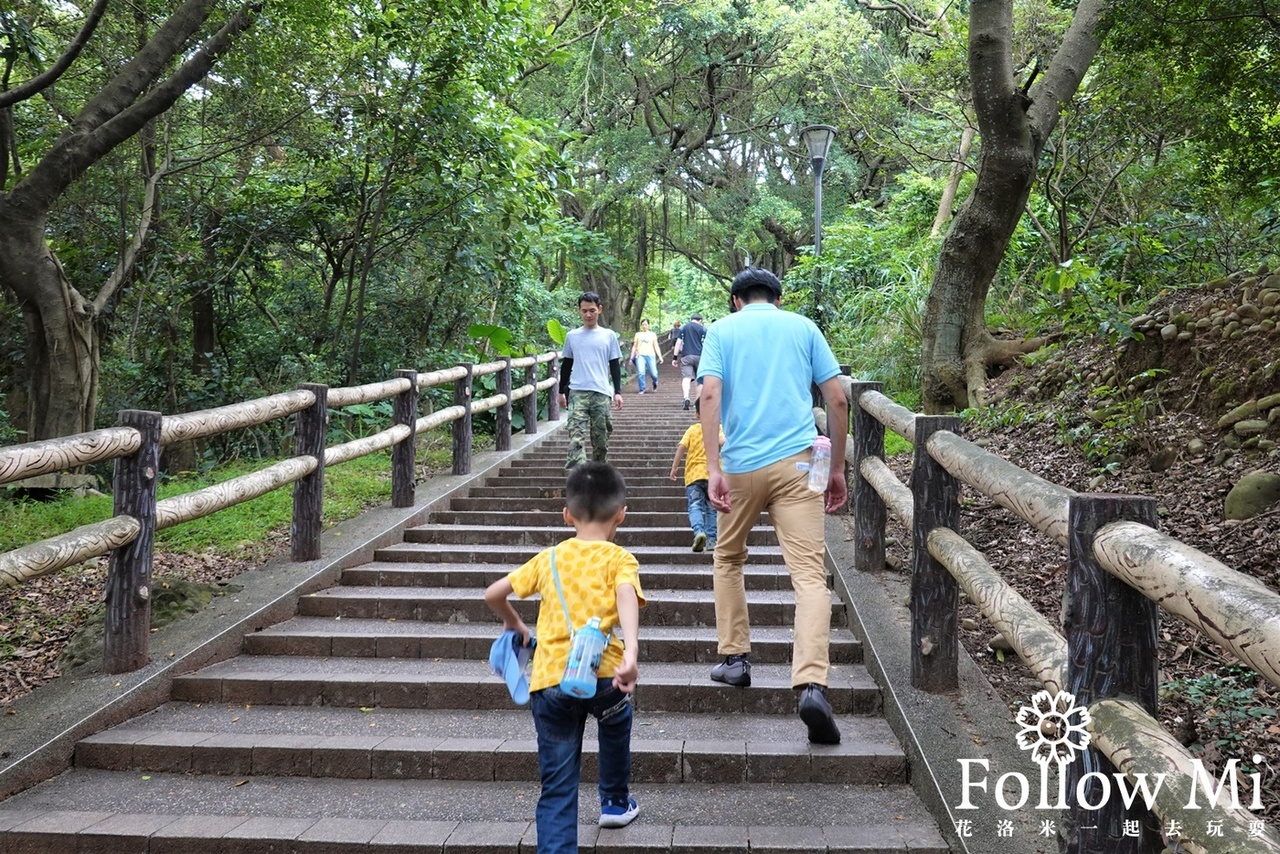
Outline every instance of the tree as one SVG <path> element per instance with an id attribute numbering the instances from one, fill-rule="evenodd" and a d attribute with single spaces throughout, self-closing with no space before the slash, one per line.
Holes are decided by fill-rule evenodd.
<path id="1" fill-rule="evenodd" d="M 223 16 L 218 0 L 187 0 L 170 13 L 151 34 L 138 32 L 140 47 L 108 72 L 55 139 L 24 147 L 19 139 L 20 120 L 14 111 L 41 95 L 61 113 L 63 91 L 55 100 L 52 88 L 72 69 L 104 19 L 109 0 L 96 0 L 76 35 L 46 69 L 32 40 L 21 38 L 32 30 L 15 12 L 0 13 L 1 34 L 6 42 L 4 88 L 0 93 L 0 149 L 5 166 L 0 172 L 0 284 L 15 295 L 25 322 L 27 369 L 30 373 L 28 433 L 35 440 L 86 431 L 93 427 L 100 367 L 100 320 L 119 292 L 148 231 L 163 170 L 154 166 L 144 175 L 144 202 L 133 234 L 113 271 L 94 293 L 71 282 L 46 236 L 46 225 L 51 211 L 68 188 L 104 157 L 138 135 L 208 75 L 219 58 L 254 24 L 263 0 L 248 0 Z M 15 67 L 32 70 L 31 76 L 11 89 L 6 86 Z M 24 172 L 21 154 L 30 147 L 37 151 L 33 168 Z M 37 4 L 34 14 L 51 14 Z"/>
<path id="2" fill-rule="evenodd" d="M 995 340 L 985 324 L 986 296 L 1023 211 L 1038 170 L 1039 157 L 1064 105 L 1073 97 L 1100 46 L 1099 24 L 1109 0 L 1081 0 L 1066 31 L 1042 75 L 1038 61 L 1026 88 L 1018 86 L 1013 73 L 1013 0 L 974 0 L 970 6 L 968 64 L 981 145 L 978 179 L 945 238 L 926 304 L 922 353 L 922 398 L 926 412 L 942 412 L 954 407 L 983 406 L 988 368 L 1041 345 L 1042 341 L 1008 342 Z"/>

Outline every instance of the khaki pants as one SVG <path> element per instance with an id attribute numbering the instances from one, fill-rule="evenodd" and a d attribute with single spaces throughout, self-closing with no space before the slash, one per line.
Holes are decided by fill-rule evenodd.
<path id="1" fill-rule="evenodd" d="M 769 512 L 791 577 L 795 598 L 795 620 L 791 686 L 796 687 L 809 683 L 828 685 L 831 603 L 823 559 L 824 547 L 823 495 L 807 490 L 807 470 L 797 470 L 797 463 L 808 462 L 811 453 L 807 450 L 752 472 L 727 475 L 732 513 L 718 515 L 719 535 L 714 556 L 714 587 L 718 650 L 724 656 L 750 652 L 750 631 L 746 593 L 742 570 L 748 555 L 746 540 L 762 509 Z"/>

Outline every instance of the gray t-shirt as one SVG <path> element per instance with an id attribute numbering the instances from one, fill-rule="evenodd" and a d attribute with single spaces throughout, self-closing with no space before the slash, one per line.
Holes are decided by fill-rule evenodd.
<path id="1" fill-rule="evenodd" d="M 593 331 L 582 326 L 567 333 L 562 353 L 564 358 L 573 359 L 570 381 L 570 391 L 593 391 L 613 397 L 614 391 L 609 369 L 609 360 L 622 358 L 617 336 L 612 330 L 598 325 Z"/>

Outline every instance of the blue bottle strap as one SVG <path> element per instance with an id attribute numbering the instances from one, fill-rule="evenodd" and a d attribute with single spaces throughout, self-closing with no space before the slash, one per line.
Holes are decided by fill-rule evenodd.
<path id="1" fill-rule="evenodd" d="M 550 549 L 550 564 L 558 595 L 563 609 L 565 620 L 571 638 L 576 630 L 572 623 L 563 594 L 561 584 L 556 566 L 555 557 L 555 548 Z"/>

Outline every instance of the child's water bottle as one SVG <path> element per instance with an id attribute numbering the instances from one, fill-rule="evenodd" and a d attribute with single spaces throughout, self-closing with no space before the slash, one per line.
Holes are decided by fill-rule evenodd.
<path id="1" fill-rule="evenodd" d="M 562 691 L 576 698 L 584 699 L 594 697 L 597 685 L 597 674 L 600 666 L 602 654 L 607 644 L 608 640 L 601 630 L 601 621 L 599 617 L 591 617 L 587 624 L 574 633 L 572 640 L 565 671 L 559 686 Z"/>
<path id="2" fill-rule="evenodd" d="M 815 440 L 813 445 L 807 486 L 810 491 L 821 493 L 826 491 L 830 474 L 831 454 L 831 443 L 829 438 L 819 435 Z"/>

